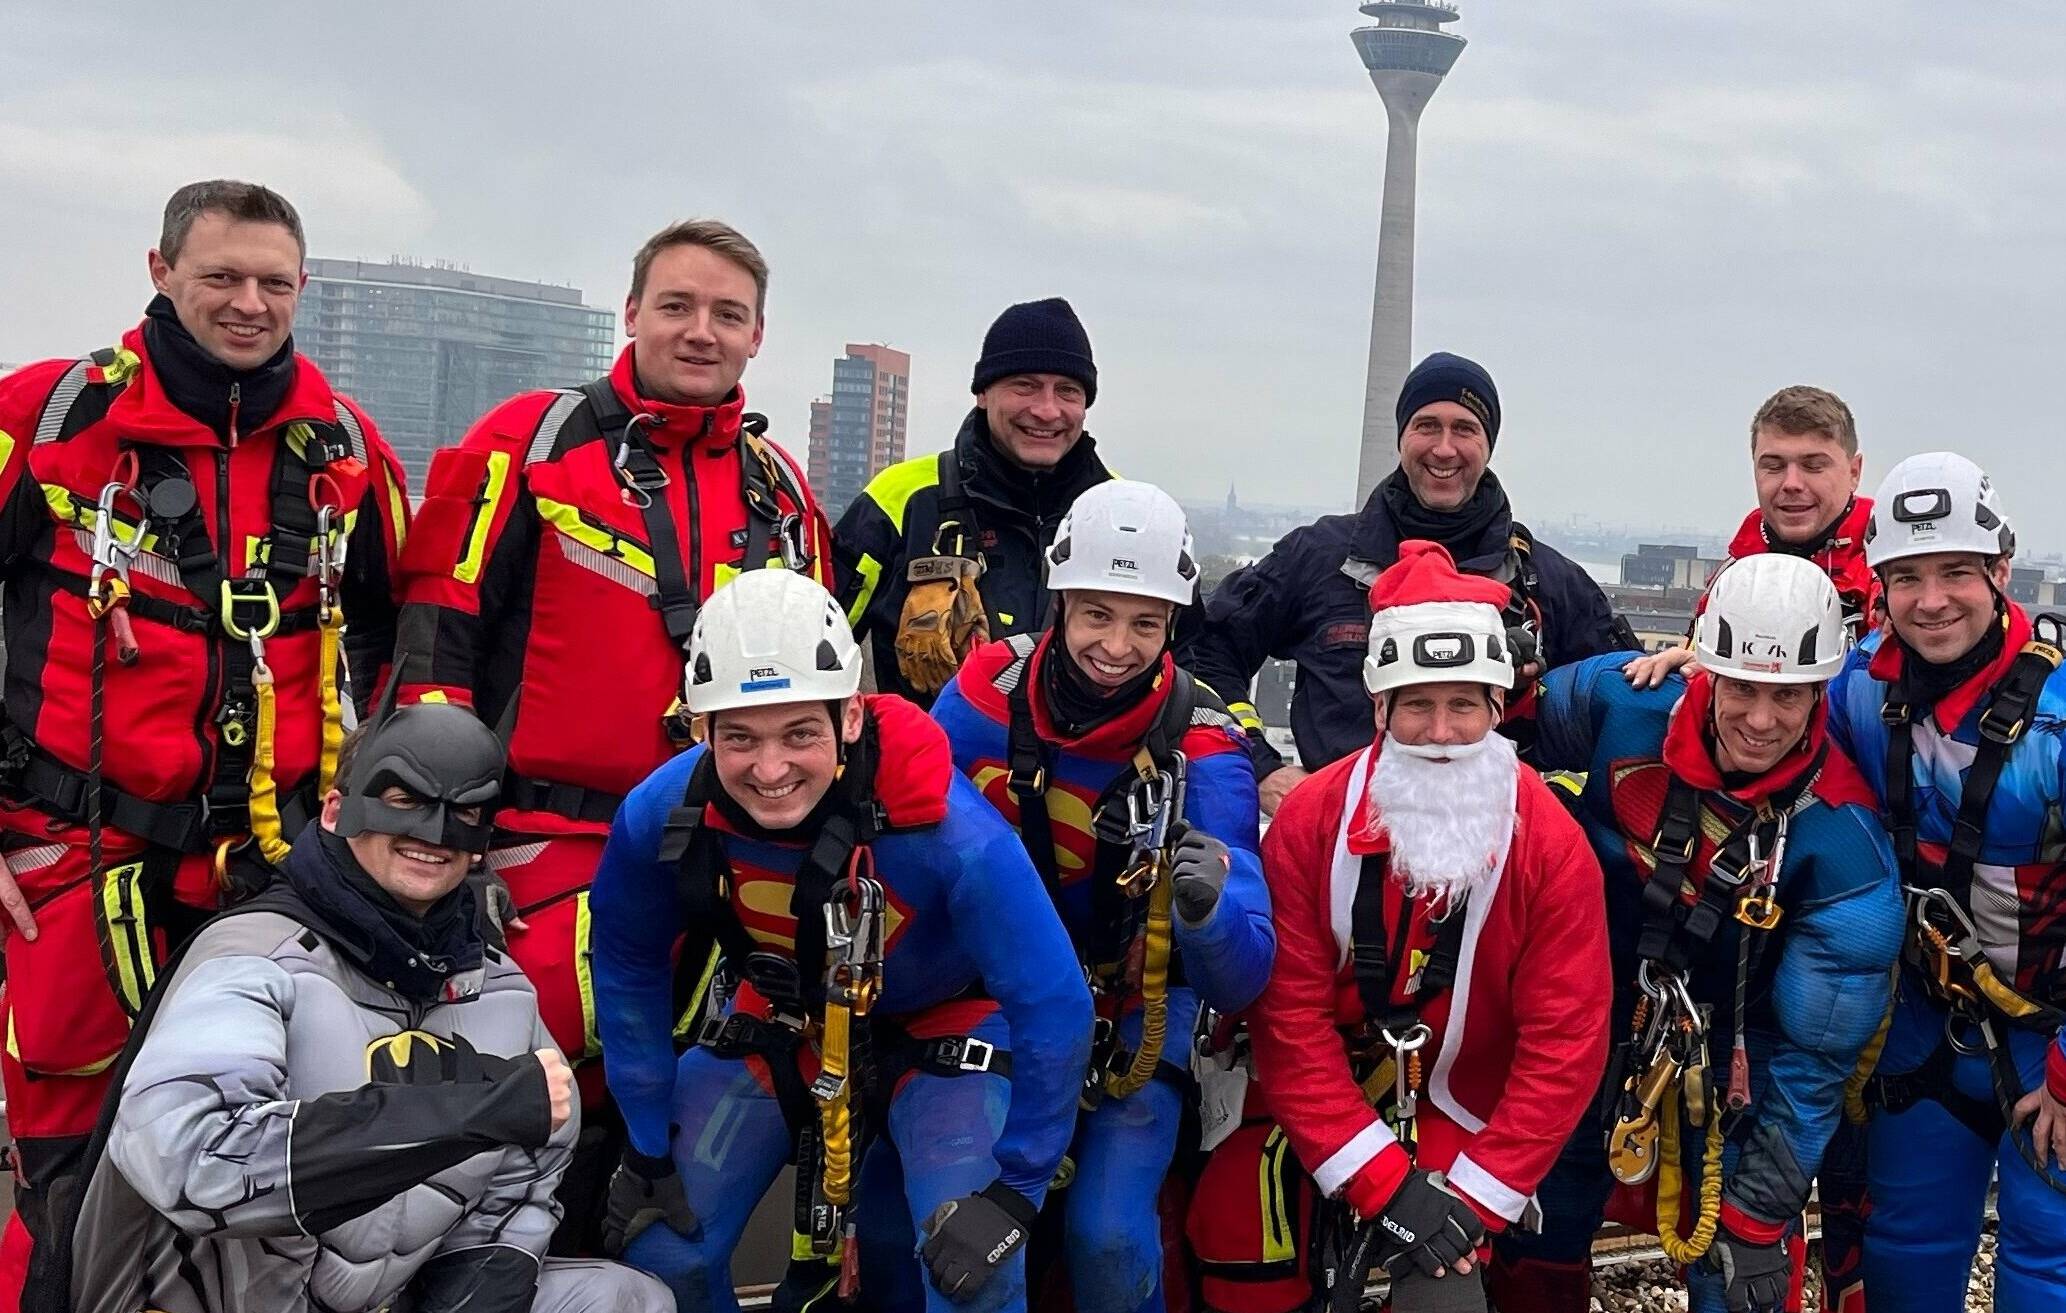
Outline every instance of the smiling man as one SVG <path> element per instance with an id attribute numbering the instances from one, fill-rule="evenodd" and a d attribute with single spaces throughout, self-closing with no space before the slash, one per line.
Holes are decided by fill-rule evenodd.
<path id="1" fill-rule="evenodd" d="M 987 641 L 1042 630 L 1050 614 L 1041 561 L 1065 512 L 1083 491 L 1111 477 L 1083 424 L 1097 395 L 1098 375 L 1086 332 L 1067 300 L 1054 298 L 1011 306 L 990 327 L 970 383 L 977 399 L 949 450 L 901 462 L 877 475 L 839 520 L 834 542 L 839 568 L 838 595 L 857 634 L 872 640 L 876 686 L 928 706 L 970 652 Z"/>
<path id="2" fill-rule="evenodd" d="M 588 1249 L 617 1131 L 599 1068 L 594 996 L 587 971 L 587 891 L 622 796 L 687 741 L 676 703 L 685 646 L 703 600 L 733 576 L 763 568 L 793 569 L 830 582 L 826 525 L 793 461 L 763 435 L 765 420 L 746 411 L 741 376 L 763 342 L 768 265 L 748 239 L 724 224 L 701 219 L 672 225 L 651 237 L 634 257 L 622 321 L 631 340 L 609 375 L 568 389 L 528 392 L 498 405 L 432 463 L 417 532 L 406 555 L 400 662 L 404 701 L 433 696 L 470 706 L 509 742 L 511 779 L 488 864 L 509 887 L 518 919 L 508 930 L 510 952 L 536 983 L 548 1025 L 581 1072 L 589 1126 L 567 1179 L 569 1231 L 562 1244 Z"/>
<path id="3" fill-rule="evenodd" d="M 674 1305 L 655 1281 L 613 1264 L 543 1258 L 559 1214 L 553 1193 L 579 1129 L 573 1075 L 545 1032 L 531 985 L 508 959 L 483 941 L 468 872 L 488 843 L 503 767 L 501 743 L 466 711 L 428 703 L 396 711 L 349 741 L 340 758 L 343 778 L 287 858 L 276 886 L 200 931 L 154 995 L 117 1070 L 120 1095 L 102 1115 L 99 1157 L 73 1234 L 70 1299 L 31 1308 L 96 1313 L 271 1313 L 284 1309 L 497 1313 L 657 1313 Z"/>
<path id="4" fill-rule="evenodd" d="M 1865 1287 L 1873 1313 L 1938 1313 L 1959 1308 L 1980 1231 L 1990 1178 L 1999 1180 L 1996 1306 L 2015 1311 L 2066 1307 L 2066 1052 L 2059 1035 L 2066 1013 L 2066 883 L 2059 811 L 2066 788 L 2066 673 L 2061 673 L 2057 617 L 2032 617 L 2004 595 L 2016 540 L 1998 491 L 1978 465 L 1954 453 L 1933 451 L 1900 462 L 1880 486 L 1866 534 L 1866 552 L 1885 589 L 1886 625 L 1853 656 L 1832 693 L 1831 725 L 1875 789 L 1913 905 L 1898 998 L 1874 1079 L 1866 1087 L 1871 1208 L 1865 1227 Z"/>
<path id="5" fill-rule="evenodd" d="M 1228 699 L 1248 727 L 1266 815 L 1305 774 L 1360 749 L 1371 740 L 1359 670 L 1369 625 L 1368 589 L 1408 538 L 1440 542 L 1464 570 L 1508 586 L 1504 615 L 1515 649 L 1516 684 L 1500 728 L 1526 745 L 1536 678 L 1543 670 L 1637 643 L 1584 570 L 1533 537 L 1514 519 L 1505 491 L 1489 467 L 1501 430 L 1502 408 L 1489 374 L 1473 360 L 1437 352 L 1409 373 L 1398 398 L 1399 466 L 1357 514 L 1325 516 L 1281 539 L 1264 558 L 1229 575 L 1206 602 L 1204 630 L 1190 656 L 1194 674 Z M 1271 656 L 1298 663 L 1290 716 L 1301 765 L 1287 763 L 1263 743 L 1253 709 L 1245 700 L 1258 669 Z"/>
<path id="6" fill-rule="evenodd" d="M 1884 1013 L 1902 914 L 1891 854 L 1863 778 L 1825 733 L 1828 683 L 1845 664 L 1846 636 L 1838 591 L 1810 561 L 1774 552 L 1731 563 L 1718 575 L 1696 629 L 1697 669 L 1656 689 L 1635 689 L 1620 674 L 1628 656 L 1607 654 L 1552 673 L 1544 680 L 1537 748 L 1539 766 L 1587 773 L 1575 808 L 1606 874 L 1617 1003 L 1613 1034 L 1620 1044 L 1608 1085 L 1542 1186 L 1542 1232 L 1501 1238 L 1495 1284 L 1518 1306 L 1550 1313 L 1583 1313 L 1589 1304 L 1589 1248 L 1616 1180 L 1657 1190 L 1656 1206 L 1624 1222 L 1665 1234 L 1674 1260 L 1689 1267 L 1690 1307 L 1698 1313 L 1778 1309 L 1797 1274 L 1796 1222 L 1842 1114 L 1845 1082 Z M 1686 1209 L 1678 1227 L 1681 1163 L 1664 1156 L 1675 1142 L 1684 1161 Z"/>
<path id="7" fill-rule="evenodd" d="M 216 179 L 183 186 L 169 199 L 147 269 L 156 294 L 139 325 L 108 350 L 28 366 L 0 382 L 0 579 L 6 586 L 7 705 L 0 762 L 0 889 L 7 962 L 4 1074 L 15 1164 L 23 1184 L 5 1252 L 12 1284 L 26 1228 L 39 1234 L 75 1163 L 157 959 L 228 896 L 264 884 L 330 783 L 322 746 L 342 730 L 338 656 L 362 700 L 382 677 L 395 635 L 394 569 L 408 514 L 401 469 L 367 417 L 294 350 L 292 327 L 304 280 L 302 220 L 288 200 L 257 184 Z"/>
<path id="8" fill-rule="evenodd" d="M 700 615 L 686 666 L 686 703 L 707 722 L 707 741 L 658 769 L 635 790 L 616 820 L 595 884 L 595 971 L 610 1084 L 624 1111 L 630 1142 L 607 1199 L 606 1247 L 667 1282 L 683 1311 L 737 1313 L 730 1258 L 753 1211 L 787 1161 L 799 1164 L 796 1229 L 829 1286 L 843 1259 L 882 1307 L 1025 1311 L 1024 1245 L 1068 1142 L 1089 1045 L 1090 1000 L 1066 934 L 1015 834 L 953 765 L 945 733 L 901 697 L 859 694 L 861 654 L 834 599 L 807 578 L 766 570 L 721 588 Z M 707 963 L 720 950 L 696 1042 L 677 1056 L 674 962 Z M 921 1219 L 924 1281 L 909 1221 L 879 1242 L 869 1228 L 900 1217 Z M 895 1156 L 865 1152 L 872 1137 L 885 1136 Z"/>

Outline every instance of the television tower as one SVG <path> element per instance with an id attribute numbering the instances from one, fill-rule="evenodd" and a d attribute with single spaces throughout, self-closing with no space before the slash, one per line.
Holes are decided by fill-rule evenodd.
<path id="1" fill-rule="evenodd" d="M 1457 6 L 1447 0 L 1373 0 L 1358 7 L 1376 23 L 1356 29 L 1351 37 L 1384 104 L 1389 124 L 1356 506 L 1360 507 L 1396 464 L 1397 429 L 1394 412 L 1399 390 L 1412 363 L 1411 343 L 1418 125 L 1421 113 L 1464 48 L 1466 40 L 1441 28 L 1459 17 Z"/>

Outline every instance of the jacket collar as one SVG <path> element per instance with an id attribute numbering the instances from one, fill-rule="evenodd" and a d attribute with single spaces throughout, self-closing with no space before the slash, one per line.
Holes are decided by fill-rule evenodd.
<path id="1" fill-rule="evenodd" d="M 1024 674 L 1030 694 L 1028 701 L 1036 731 L 1042 740 L 1066 751 L 1100 759 L 1125 759 L 1141 747 L 1174 688 L 1174 659 L 1166 650 L 1159 659 L 1159 671 L 1146 692 L 1131 708 L 1097 725 L 1075 739 L 1060 736 L 1041 692 L 1044 663 L 1051 659 L 1067 659 L 1066 654 L 1055 657 L 1056 633 L 1052 629 L 1042 635 L 1030 657 Z"/>
<path id="2" fill-rule="evenodd" d="M 1402 535 L 1384 502 L 1382 482 L 1372 492 L 1355 519 L 1352 534 L 1352 554 L 1359 559 L 1387 565 L 1397 560 Z M 1463 550 L 1451 552 L 1459 570 L 1503 580 L 1512 548 L 1513 521 L 1510 512 L 1498 516 L 1479 536 L 1475 543 Z"/>
<path id="3" fill-rule="evenodd" d="M 744 387 L 736 387 L 726 400 L 714 406 L 666 403 L 643 396 L 635 374 L 633 346 L 626 345 L 615 362 L 608 379 L 620 402 L 634 414 L 650 417 L 639 429 L 642 438 L 656 449 L 674 451 L 692 444 L 699 450 L 715 455 L 735 446 L 745 410 Z"/>
<path id="4" fill-rule="evenodd" d="M 1992 662 L 1936 702 L 1931 716 L 1941 733 L 1951 734 L 2005 675 L 2032 636 L 2032 624 L 2026 611 L 2014 601 L 2005 601 L 2006 630 L 2002 649 Z M 1889 686 L 1890 691 L 1899 687 L 1907 652 L 1888 623 L 1879 646 L 1870 659 L 1867 674 Z"/>
<path id="5" fill-rule="evenodd" d="M 139 366 L 109 408 L 107 421 L 126 440 L 176 447 L 222 448 L 224 440 L 206 423 L 180 410 L 167 396 L 153 366 L 141 322 L 121 337 L 122 348 L 137 355 Z M 295 422 L 336 423 L 335 395 L 319 369 L 304 356 L 294 356 L 295 376 L 283 404 L 257 429 L 239 435 L 245 441 Z"/>

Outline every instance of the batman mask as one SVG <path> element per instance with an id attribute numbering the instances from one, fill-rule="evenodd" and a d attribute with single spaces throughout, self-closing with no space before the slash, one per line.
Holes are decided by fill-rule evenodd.
<path id="1" fill-rule="evenodd" d="M 492 816 L 506 762 L 500 740 L 468 710 L 451 704 L 419 703 L 396 710 L 379 722 L 356 747 L 340 810 L 336 833 L 347 838 L 368 832 L 402 836 L 472 854 L 485 852 L 492 830 Z M 382 794 L 396 786 L 411 795 L 417 806 L 397 806 L 383 800 Z M 480 808 L 479 819 L 469 823 L 458 816 L 463 809 Z"/>

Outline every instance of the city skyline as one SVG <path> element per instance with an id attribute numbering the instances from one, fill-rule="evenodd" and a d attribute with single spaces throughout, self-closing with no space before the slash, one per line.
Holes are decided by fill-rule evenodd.
<path id="1" fill-rule="evenodd" d="M 912 356 L 885 344 L 848 342 L 842 355 L 834 360 L 832 392 L 811 402 L 807 475 L 820 504 L 835 522 L 878 472 L 905 458 Z"/>
<path id="2" fill-rule="evenodd" d="M 299 52 L 292 95 L 255 120 L 226 118 L 217 61 L 250 37 L 248 17 L 202 7 L 83 27 L 64 6 L 36 0 L 15 8 L 0 71 L 0 359 L 81 355 L 133 328 L 151 294 L 144 262 L 170 191 L 196 177 L 239 176 L 274 184 L 300 207 L 314 251 L 338 257 L 416 251 L 584 291 L 595 306 L 620 308 L 638 244 L 672 219 L 711 214 L 739 226 L 771 262 L 766 337 L 746 376 L 747 403 L 799 457 L 827 361 L 848 340 L 892 341 L 921 363 L 910 394 L 909 455 L 946 446 L 971 405 L 966 384 L 986 327 L 1010 303 L 1066 295 L 1087 325 L 1101 372 L 1089 428 L 1116 469 L 1212 501 L 1237 477 L 1246 500 L 1347 507 L 1354 493 L 1366 390 L 1382 110 L 1345 33 L 1359 20 L 1345 0 L 1234 7 L 1192 0 L 1145 8 L 1060 0 L 1034 11 L 888 1 L 864 8 L 594 4 L 579 24 L 486 23 L 458 8 L 412 11 L 408 41 L 369 15 L 329 6 L 268 11 L 268 36 Z M 1732 527 L 1749 505 L 1748 418 L 1781 385 L 1829 386 L 1858 414 L 1868 489 L 1903 455 L 1953 445 L 1994 474 L 2032 551 L 2066 546 L 2035 498 L 2051 480 L 2057 427 L 2038 393 L 2002 381 L 2046 378 L 2061 349 L 2066 188 L 2049 142 L 2066 135 L 2066 27 L 2055 6 L 2011 0 L 1992 21 L 1949 25 L 1923 0 L 1834 0 L 1787 14 L 1716 0 L 1670 5 L 1559 6 L 1468 0 L 1461 23 L 1471 45 L 1443 84 L 1418 162 L 1414 347 L 1476 357 L 1498 381 L 1506 422 L 1492 465 L 1530 526 L 1576 513 Z M 611 96 L 570 105 L 520 84 L 452 78 L 452 50 L 497 67 L 552 66 L 593 85 L 665 85 L 681 47 L 713 67 L 753 69 L 754 108 L 695 135 L 692 167 Z M 105 132 L 109 104 L 149 105 L 148 117 Z"/>

